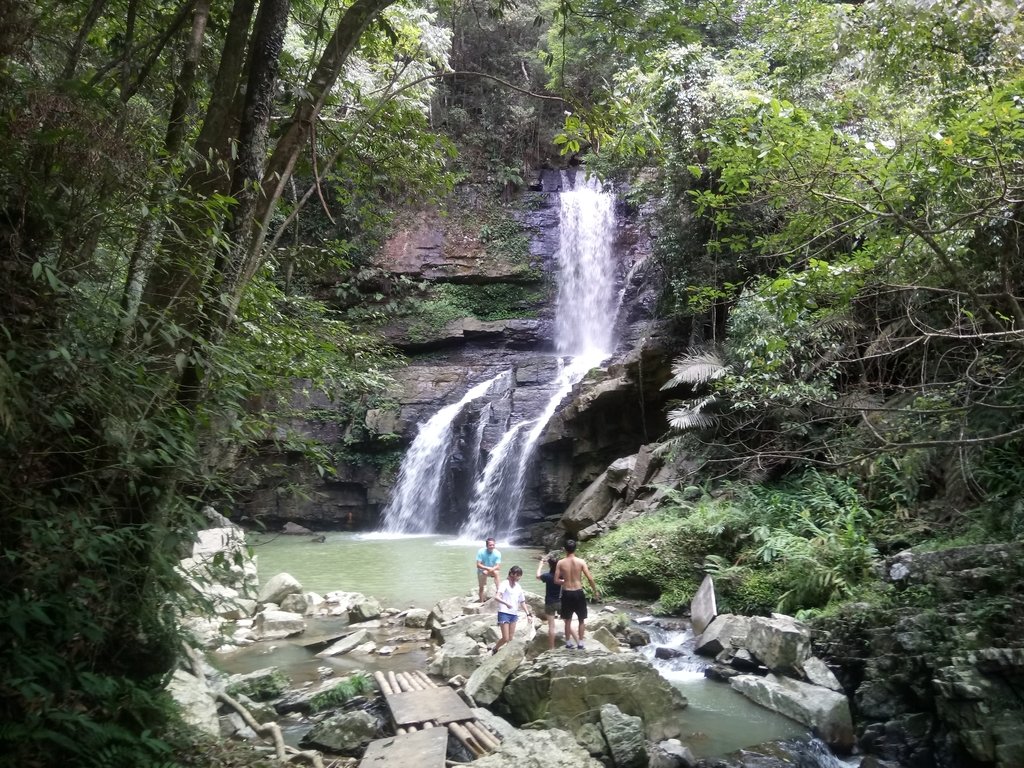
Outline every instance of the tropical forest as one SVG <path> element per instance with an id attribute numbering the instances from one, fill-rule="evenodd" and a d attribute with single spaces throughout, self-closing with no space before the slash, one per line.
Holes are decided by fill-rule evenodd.
<path id="1" fill-rule="evenodd" d="M 1021 768 L 1024 760 L 1024 6 L 1009 0 L 0 0 L 0 765 L 33 768 L 481 767 L 666 768 Z"/>

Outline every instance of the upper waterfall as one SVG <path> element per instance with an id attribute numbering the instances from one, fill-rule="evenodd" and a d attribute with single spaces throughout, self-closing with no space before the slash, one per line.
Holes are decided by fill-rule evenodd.
<path id="1" fill-rule="evenodd" d="M 615 231 L 614 200 L 612 195 L 604 191 L 599 181 L 588 177 L 577 187 L 560 192 L 560 236 L 557 309 L 555 343 L 559 353 L 575 358 L 583 356 L 603 359 L 612 353 L 613 333 L 617 314 L 618 294 L 615 283 L 615 264 L 612 247 Z"/>

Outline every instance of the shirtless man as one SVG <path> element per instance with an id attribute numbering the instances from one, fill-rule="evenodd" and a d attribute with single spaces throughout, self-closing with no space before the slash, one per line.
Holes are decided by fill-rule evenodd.
<path id="1" fill-rule="evenodd" d="M 570 539 L 565 542 L 566 557 L 559 561 L 555 570 L 555 581 L 562 586 L 561 606 L 560 613 L 563 620 L 566 640 L 566 647 L 584 649 L 585 621 L 587 617 L 587 605 L 582 580 L 584 575 L 589 582 L 595 599 L 600 599 L 600 595 L 594 580 L 585 561 L 575 556 L 577 544 L 575 540 Z M 572 643 L 570 629 L 571 619 L 574 613 L 578 618 L 578 647 Z"/>

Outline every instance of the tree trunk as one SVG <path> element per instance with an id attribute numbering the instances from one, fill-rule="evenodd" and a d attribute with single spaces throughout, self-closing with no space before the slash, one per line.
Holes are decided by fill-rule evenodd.
<path id="1" fill-rule="evenodd" d="M 102 14 L 108 0 L 93 0 L 83 20 L 77 36 L 61 74 L 62 79 L 71 79 L 74 75 L 86 40 Z"/>
<path id="2" fill-rule="evenodd" d="M 121 300 L 123 330 L 127 331 L 134 323 L 152 258 L 153 250 L 156 246 L 162 217 L 160 211 L 171 192 L 173 183 L 166 175 L 168 168 L 181 152 L 187 128 L 186 119 L 195 102 L 195 81 L 212 0 L 198 0 L 193 13 L 193 23 L 184 55 L 180 73 L 175 83 L 175 97 L 170 110 L 159 176 L 154 182 L 149 197 L 147 214 L 140 227 L 129 263 L 126 281 Z"/>
<path id="3" fill-rule="evenodd" d="M 237 133 L 239 119 L 236 108 L 244 70 L 246 46 L 257 0 L 234 0 L 222 50 L 219 67 L 214 80 L 206 114 L 194 150 L 198 161 L 190 169 L 186 184 L 191 191 L 207 196 L 214 192 L 227 192 L 229 187 L 231 158 L 230 143 Z"/>
<path id="4" fill-rule="evenodd" d="M 232 246 L 225 259 L 214 264 L 214 280 L 223 279 L 221 292 L 230 295 L 235 293 L 238 270 L 231 266 L 235 253 L 247 253 L 257 223 L 253 221 L 262 191 L 260 183 L 263 177 L 269 142 L 269 129 L 281 53 L 289 8 L 289 0 L 264 0 L 258 13 L 254 32 L 246 94 L 246 101 L 238 139 L 238 154 L 231 180 L 231 196 L 237 201 L 227 233 Z"/>
<path id="5" fill-rule="evenodd" d="M 209 199 L 215 193 L 228 194 L 230 179 L 230 144 L 235 135 L 232 116 L 236 95 L 240 92 L 247 40 L 257 0 L 234 0 L 221 52 L 220 62 L 202 126 L 194 148 L 194 158 L 182 182 L 185 197 L 198 200 Z M 150 267 L 147 275 L 140 281 L 141 301 L 150 324 L 165 318 L 187 329 L 193 325 L 200 289 L 209 271 L 209 246 L 203 233 L 210 225 L 209 218 L 189 207 L 178 207 L 172 214 L 172 224 L 164 234 L 163 252 Z"/>
<path id="6" fill-rule="evenodd" d="M 296 106 L 289 123 L 276 145 L 263 178 L 263 194 L 256 216 L 256 233 L 241 261 L 237 278 L 231 281 L 235 288 L 245 285 L 255 273 L 260 263 L 260 254 L 271 217 L 309 137 L 311 128 L 348 58 L 357 45 L 362 34 L 373 20 L 397 0 L 356 0 L 340 20 L 305 90 L 308 95 Z M 233 295 L 233 304 L 236 308 L 241 295 Z"/>

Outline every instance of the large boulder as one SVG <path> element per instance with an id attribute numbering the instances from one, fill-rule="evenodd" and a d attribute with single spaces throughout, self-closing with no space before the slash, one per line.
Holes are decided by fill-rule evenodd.
<path id="1" fill-rule="evenodd" d="M 288 573 L 279 573 L 268 580 L 260 589 L 257 599 L 261 604 L 272 603 L 280 605 L 284 598 L 292 594 L 302 594 L 303 588 L 300 582 Z"/>
<path id="2" fill-rule="evenodd" d="M 316 654 L 317 657 L 324 658 L 346 654 L 370 639 L 368 630 L 361 629 L 354 632 L 332 644 Z"/>
<path id="3" fill-rule="evenodd" d="M 302 615 L 283 611 L 264 610 L 255 616 L 253 631 L 256 638 L 261 640 L 272 639 L 281 639 L 303 633 L 307 627 Z"/>
<path id="4" fill-rule="evenodd" d="M 732 678 L 729 682 L 732 687 L 760 705 L 791 718 L 812 728 L 831 746 L 848 752 L 854 746 L 854 734 L 848 698 L 841 693 L 792 679 L 770 674 L 766 677 L 743 675 Z"/>
<path id="5" fill-rule="evenodd" d="M 758 660 L 771 670 L 787 673 L 799 672 L 804 662 L 810 657 L 810 629 L 791 617 L 780 614 L 773 614 L 770 618 L 762 617 L 751 617 L 744 647 L 753 653 Z"/>
<path id="6" fill-rule="evenodd" d="M 180 669 L 175 669 L 172 677 L 167 686 L 167 690 L 180 708 L 182 717 L 186 724 L 209 736 L 217 737 L 221 734 L 216 704 L 212 694 L 205 680 Z"/>
<path id="7" fill-rule="evenodd" d="M 602 704 L 615 704 L 622 712 L 642 718 L 648 739 L 657 740 L 679 736 L 682 713 L 687 703 L 685 698 L 659 674 L 645 658 L 631 654 L 613 654 L 598 650 L 582 653 L 570 653 L 557 650 L 543 653 L 534 660 L 521 665 L 508 680 L 501 697 L 514 719 L 521 723 L 537 722 L 547 727 L 567 728 L 574 731 L 586 722 L 598 722 Z"/>
<path id="8" fill-rule="evenodd" d="M 470 676 L 465 687 L 466 692 L 479 704 L 488 706 L 497 700 L 509 676 L 523 660 L 525 655 L 525 640 L 517 638 L 500 649 L 497 653 L 485 658 L 483 662 Z"/>
<path id="9" fill-rule="evenodd" d="M 430 615 L 429 610 L 414 608 L 406 612 L 404 619 L 404 626 L 412 628 L 422 628 L 426 627 Z"/>
<path id="10" fill-rule="evenodd" d="M 443 645 L 437 648 L 428 665 L 429 674 L 448 679 L 455 676 L 469 677 L 485 659 L 484 651 L 480 644 L 464 634 L 455 636 Z"/>
<path id="11" fill-rule="evenodd" d="M 690 613 L 694 634 L 699 635 L 705 631 L 717 615 L 717 604 L 713 578 L 708 573 L 704 578 L 690 604 Z"/>
<path id="12" fill-rule="evenodd" d="M 519 730 L 501 718 L 482 708 L 477 708 L 472 711 L 479 720 L 500 738 L 500 746 L 496 751 L 472 762 L 473 768 L 552 768 L 556 766 L 570 766 L 574 768 L 604 768 L 603 764 L 591 756 L 584 747 L 580 745 L 571 733 L 561 729 Z"/>
<path id="13" fill-rule="evenodd" d="M 255 596 L 258 584 L 258 577 L 255 562 L 249 553 L 243 531 L 210 507 L 203 511 L 217 527 L 205 529 L 196 532 L 190 556 L 180 561 L 179 570 L 186 582 L 211 605 L 213 613 L 226 619 L 233 620 L 252 616 L 256 608 Z"/>
<path id="14" fill-rule="evenodd" d="M 432 629 L 449 623 L 465 615 L 465 609 L 467 602 L 467 598 L 463 597 L 453 597 L 438 601 L 433 607 L 430 612 L 427 623 L 427 627 Z"/>
<path id="15" fill-rule="evenodd" d="M 707 627 L 695 640 L 695 652 L 704 655 L 717 656 L 721 651 L 745 647 L 746 639 L 749 632 L 750 618 L 731 614 L 722 614 L 715 617 Z"/>
<path id="16" fill-rule="evenodd" d="M 351 712 L 345 712 L 331 717 L 315 725 L 302 739 L 301 745 L 324 749 L 343 754 L 356 756 L 362 753 L 368 743 L 382 734 L 383 724 L 375 715 L 365 711 L 358 710 Z"/>
<path id="17" fill-rule="evenodd" d="M 608 486 L 608 473 L 604 472 L 592 482 L 580 495 L 575 498 L 563 515 L 560 522 L 562 527 L 570 534 L 575 535 L 605 518 L 611 510 L 615 500 L 614 491 Z"/>
<path id="18" fill-rule="evenodd" d="M 486 619 L 478 615 L 463 615 L 443 624 L 434 624 L 431 628 L 431 637 L 437 644 L 444 645 L 456 637 L 468 635 L 476 626 L 482 627 L 496 623 L 492 616 Z"/>
<path id="19" fill-rule="evenodd" d="M 367 621 L 378 618 L 381 614 L 383 609 L 379 601 L 373 598 L 365 598 L 351 607 L 348 612 L 348 616 L 350 623 L 354 624 Z"/>

